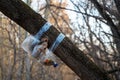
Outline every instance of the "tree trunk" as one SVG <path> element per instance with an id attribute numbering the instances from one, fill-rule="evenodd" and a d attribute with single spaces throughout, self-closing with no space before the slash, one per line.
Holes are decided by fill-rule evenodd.
<path id="1" fill-rule="evenodd" d="M 54 53 L 65 63 L 83 80 L 111 80 L 105 72 L 106 71 L 100 68 L 94 63 L 80 50 L 66 37 L 65 38 L 62 42 L 57 48 Z M 14 21 L 22 27 L 27 31 L 32 34 L 36 34 L 39 30 L 47 21 L 41 17 L 42 16 L 38 14 L 34 11 L 28 6 L 23 2 L 20 0 L 0 0 L 0 11 Z M 60 33 L 55 27 L 51 26 L 51 28 L 44 34 L 47 35 L 49 37 L 50 41 L 49 40 L 50 45 L 52 44 L 55 39 L 59 34 Z"/>

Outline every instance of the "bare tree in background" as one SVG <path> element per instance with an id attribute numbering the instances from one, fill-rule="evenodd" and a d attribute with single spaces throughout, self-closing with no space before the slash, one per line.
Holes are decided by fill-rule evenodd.
<path id="1" fill-rule="evenodd" d="M 74 1 L 75 0 L 69 0 L 74 7 L 74 9 L 72 9 L 68 7 L 67 8 L 63 6 L 59 6 L 54 4 L 50 4 L 51 7 L 53 7 L 66 10 L 73 12 L 75 12 L 77 16 L 75 19 L 77 20 L 75 21 L 68 22 L 73 26 L 76 24 L 72 31 L 74 36 L 73 41 L 75 41 L 75 44 L 79 47 L 85 51 L 86 55 L 90 56 L 96 63 L 98 65 L 103 67 L 108 70 L 108 74 L 111 74 L 112 78 L 116 80 L 119 80 L 119 64 L 120 42 L 119 17 L 120 16 L 119 11 L 119 0 L 111 1 L 113 0 L 88 0 L 82 1 L 78 0 Z M 75 32 L 78 31 L 78 33 L 76 36 Z M 81 19 L 83 20 L 81 24 L 80 18 Z"/>

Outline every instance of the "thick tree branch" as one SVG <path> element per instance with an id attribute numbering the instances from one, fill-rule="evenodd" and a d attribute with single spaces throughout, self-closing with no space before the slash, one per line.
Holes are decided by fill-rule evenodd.
<path id="1" fill-rule="evenodd" d="M 117 68 L 112 70 L 106 71 L 107 74 L 111 74 L 116 72 L 120 72 L 120 68 Z"/>
<path id="2" fill-rule="evenodd" d="M 81 51 L 66 37 L 63 41 L 55 51 L 55 54 L 64 62 L 83 80 L 111 80 L 105 73 L 105 71 L 97 66 Z M 46 23 L 46 20 L 42 18 L 39 14 L 35 13 L 32 9 L 20 0 L 0 0 L 0 11 L 4 13 L 7 16 L 18 24 L 25 29 L 25 30 L 34 35 L 34 34 L 38 32 L 41 27 Z M 54 27 L 52 25 L 51 28 L 45 33 L 50 39 L 50 45 L 51 45 L 60 32 Z"/>
<path id="3" fill-rule="evenodd" d="M 119 16 L 120 18 L 120 15 L 117 10 L 111 9 L 107 7 L 104 7 L 102 6 L 105 10 L 109 12 L 109 14 L 113 15 L 113 17 L 114 15 L 117 20 L 120 20 Z"/>
<path id="4" fill-rule="evenodd" d="M 118 11 L 120 15 L 120 0 L 114 0 L 115 3 Z"/>

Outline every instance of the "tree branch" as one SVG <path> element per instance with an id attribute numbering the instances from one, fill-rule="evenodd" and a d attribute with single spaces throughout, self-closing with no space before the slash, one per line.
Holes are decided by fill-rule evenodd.
<path id="1" fill-rule="evenodd" d="M 118 11 L 120 15 L 120 0 L 114 0 L 115 3 Z"/>
<path id="2" fill-rule="evenodd" d="M 115 68 L 117 69 L 113 69 L 105 72 L 108 74 L 110 74 L 120 71 L 120 68 Z"/>

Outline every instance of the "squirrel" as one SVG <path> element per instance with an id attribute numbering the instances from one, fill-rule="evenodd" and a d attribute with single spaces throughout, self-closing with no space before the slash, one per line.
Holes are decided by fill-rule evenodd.
<path id="1" fill-rule="evenodd" d="M 48 46 L 48 37 L 44 37 L 42 38 L 41 38 L 40 42 L 37 44 L 35 46 L 33 50 L 31 55 L 38 60 L 38 61 L 43 63 L 44 65 L 49 66 L 53 65 L 55 67 L 59 66 L 58 65 L 56 62 L 49 58 L 46 58 L 47 54 L 47 52 L 51 52 L 47 50 L 49 49 L 47 48 Z"/>

